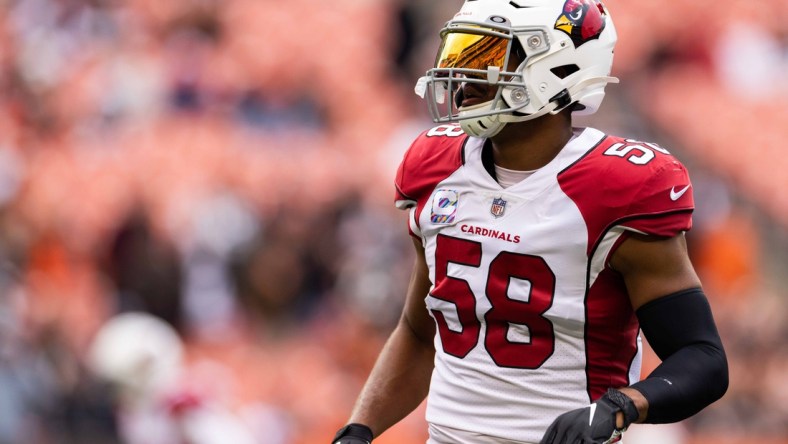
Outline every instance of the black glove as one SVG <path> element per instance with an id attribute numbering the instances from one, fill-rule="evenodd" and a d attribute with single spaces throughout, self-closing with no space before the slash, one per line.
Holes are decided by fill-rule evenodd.
<path id="1" fill-rule="evenodd" d="M 570 411 L 557 417 L 547 430 L 539 444 L 565 443 L 574 444 L 605 444 L 619 441 L 621 435 L 631 423 L 635 421 L 639 415 L 632 399 L 618 390 L 609 389 L 607 393 L 594 403 L 587 407 Z M 616 427 L 616 413 L 620 411 L 624 412 L 624 426 L 620 429 Z"/>
<path id="2" fill-rule="evenodd" d="M 332 441 L 332 444 L 370 444 L 373 438 L 373 434 L 370 428 L 365 425 L 353 423 L 355 424 L 348 424 L 339 430 Z"/>

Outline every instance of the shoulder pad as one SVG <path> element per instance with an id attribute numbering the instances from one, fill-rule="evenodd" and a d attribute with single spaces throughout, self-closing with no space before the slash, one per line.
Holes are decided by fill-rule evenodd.
<path id="1" fill-rule="evenodd" d="M 672 236 L 691 228 L 691 215 L 694 205 L 691 183 L 686 168 L 665 149 L 655 144 L 608 136 L 582 158 L 559 174 L 559 182 L 564 192 L 576 202 L 589 227 L 590 245 L 594 244 L 605 231 L 615 225 L 621 225 L 635 231 L 658 236 Z"/>
<path id="2" fill-rule="evenodd" d="M 417 137 L 405 154 L 396 174 L 395 183 L 396 190 L 395 199 L 395 204 L 398 208 L 403 209 L 412 207 L 427 199 L 437 184 L 458 169 L 464 162 L 463 147 L 468 138 L 457 125 L 442 125 L 426 131 Z"/>

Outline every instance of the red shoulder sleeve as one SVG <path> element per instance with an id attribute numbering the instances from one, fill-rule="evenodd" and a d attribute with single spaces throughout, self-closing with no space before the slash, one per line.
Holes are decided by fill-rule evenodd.
<path id="1" fill-rule="evenodd" d="M 424 132 L 413 142 L 405 154 L 395 177 L 395 205 L 402 210 L 416 206 L 422 207 L 431 194 L 437 184 L 457 170 L 463 164 L 463 146 L 468 137 L 461 132 L 452 131 L 455 125 L 443 125 Z"/>
<path id="2" fill-rule="evenodd" d="M 694 198 L 691 184 L 687 170 L 679 161 L 673 159 L 664 163 L 659 170 L 644 183 L 628 210 L 631 219 L 621 221 L 623 226 L 651 235 L 669 237 L 691 229 L 692 225 L 691 213 L 694 209 Z"/>
<path id="3" fill-rule="evenodd" d="M 666 150 L 654 144 L 613 137 L 607 137 L 582 158 L 559 174 L 559 182 L 563 191 L 576 203 L 586 222 L 589 232 L 589 252 L 610 228 L 617 225 L 649 235 L 669 237 L 690 229 L 692 225 L 691 216 L 694 206 L 691 183 L 686 168 Z"/>

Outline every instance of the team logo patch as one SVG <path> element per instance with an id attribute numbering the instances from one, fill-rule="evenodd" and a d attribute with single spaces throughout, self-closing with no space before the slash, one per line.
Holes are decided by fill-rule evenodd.
<path id="1" fill-rule="evenodd" d="M 458 204 L 458 195 L 457 191 L 444 189 L 438 189 L 433 197 L 430 221 L 436 224 L 452 224 L 455 220 Z"/>
<path id="2" fill-rule="evenodd" d="M 499 197 L 493 199 L 490 210 L 491 214 L 495 217 L 498 218 L 504 215 L 507 203 L 507 201 Z"/>
<path id="3" fill-rule="evenodd" d="M 601 2 L 597 0 L 566 0 L 561 14 L 556 21 L 555 28 L 562 31 L 570 36 L 575 46 L 579 47 L 583 44 L 591 40 L 599 38 L 606 25 L 606 20 L 607 12 Z"/>

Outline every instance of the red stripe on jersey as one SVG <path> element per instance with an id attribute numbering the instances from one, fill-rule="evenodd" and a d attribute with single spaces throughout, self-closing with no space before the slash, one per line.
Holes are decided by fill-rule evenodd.
<path id="1" fill-rule="evenodd" d="M 602 396 L 609 387 L 616 388 L 629 385 L 629 370 L 633 360 L 637 353 L 637 337 L 639 325 L 621 277 L 609 268 L 605 268 L 599 275 L 589 290 L 586 301 L 586 316 L 585 335 L 587 359 L 586 368 L 589 398 L 593 401 Z"/>

